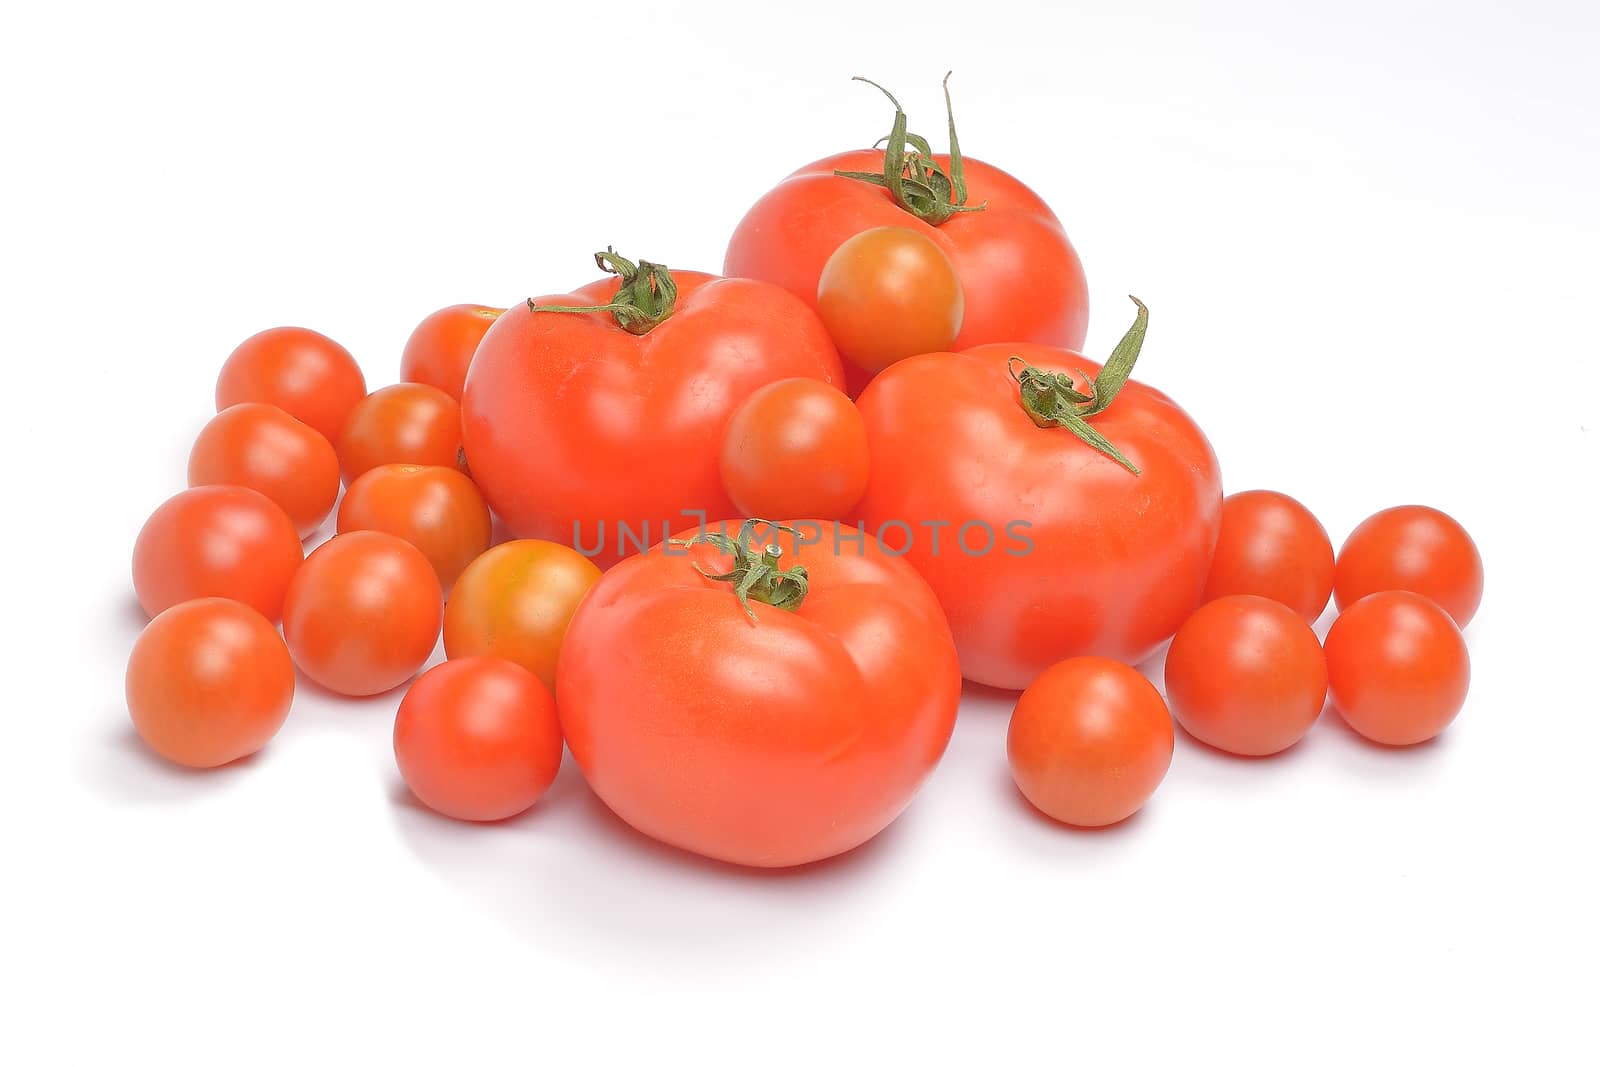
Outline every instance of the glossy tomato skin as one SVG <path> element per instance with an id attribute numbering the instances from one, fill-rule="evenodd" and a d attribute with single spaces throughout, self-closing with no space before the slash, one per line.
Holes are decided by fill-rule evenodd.
<path id="1" fill-rule="evenodd" d="M 1430 599 L 1404 589 L 1376 592 L 1347 607 L 1330 628 L 1325 645 L 1333 704 L 1347 724 L 1363 737 L 1388 746 L 1406 746 L 1428 741 L 1449 726 L 1464 705 L 1470 682 L 1470 661 L 1466 644 L 1450 615 Z"/>
<path id="2" fill-rule="evenodd" d="M 1427 506 L 1410 505 L 1386 509 L 1364 520 L 1351 534 L 1340 551 L 1334 577 L 1335 599 L 1341 611 L 1374 592 L 1399 589 L 1419 593 L 1443 607 L 1460 627 L 1465 627 L 1475 614 L 1483 596 L 1484 568 L 1476 545 L 1463 526 L 1447 514 Z"/>
<path id="3" fill-rule="evenodd" d="M 938 602 L 912 570 L 872 541 L 838 544 L 825 526 L 820 539 L 798 550 L 788 537 L 785 559 L 808 567 L 811 591 L 795 613 L 752 602 L 753 623 L 728 587 L 696 572 L 695 561 L 712 573 L 728 570 L 729 556 L 705 544 L 686 550 L 658 546 L 607 571 L 574 616 L 558 666 L 557 705 L 570 750 L 596 793 L 623 819 L 650 837 L 705 856 L 748 866 L 779 867 L 812 862 L 850 849 L 873 837 L 903 810 L 948 744 L 960 693 L 959 669 Z"/>
<path id="4" fill-rule="evenodd" d="M 813 379 L 788 379 L 760 387 L 736 410 L 730 420 L 721 451 L 720 467 L 723 486 L 739 512 L 755 518 L 794 513 L 821 519 L 842 519 L 857 503 L 866 487 L 869 465 L 865 425 L 853 402 L 836 387 Z"/>
<path id="5" fill-rule="evenodd" d="M 462 403 L 465 449 L 473 478 L 515 535 L 579 546 L 603 567 L 663 538 L 663 524 L 690 529 L 706 518 L 735 513 L 721 483 L 718 462 L 726 424 L 734 409 L 760 386 L 785 378 L 806 377 L 837 384 L 843 376 L 839 357 L 820 322 L 806 306 L 778 288 L 755 281 L 673 271 L 678 293 L 674 314 L 641 337 L 621 329 L 609 314 L 534 313 L 524 304 L 507 310 L 484 337 L 469 372 Z M 609 302 L 620 285 L 614 277 L 566 295 L 539 298 L 536 303 L 587 306 Z"/>
<path id="6" fill-rule="evenodd" d="M 215 399 L 218 412 L 239 403 L 258 402 L 276 405 L 316 430 L 334 442 L 351 410 L 366 393 L 364 376 L 350 353 L 341 345 L 318 332 L 299 327 L 278 327 L 257 333 L 240 344 L 226 360 L 218 378 Z"/>
<path id="7" fill-rule="evenodd" d="M 340 483 L 339 464 L 333 446 L 320 433 L 276 406 L 244 402 L 221 411 L 202 429 L 191 451 L 188 466 L 188 485 L 240 485 L 259 491 L 285 511 L 303 538 L 317 529 L 333 509 Z"/>
<path id="8" fill-rule="evenodd" d="M 358 530 L 376 530 L 397 536 L 421 550 L 433 567 L 443 590 L 448 594 L 462 571 L 491 546 L 492 520 L 483 498 L 472 481 L 454 467 L 384 464 L 369 470 L 353 482 L 340 505 L 336 526 L 340 534 Z"/>
<path id="9" fill-rule="evenodd" d="M 931 237 L 906 227 L 879 227 L 850 236 L 827 260 L 818 282 L 817 310 L 843 358 L 867 374 L 875 374 L 891 363 L 915 354 L 949 349 L 960 331 L 964 313 L 964 297 L 954 266 Z"/>
<path id="10" fill-rule="evenodd" d="M 487 330 L 505 309 L 462 303 L 443 308 L 424 318 L 410 336 L 403 350 L 400 375 L 402 381 L 425 384 L 440 389 L 459 403 L 469 365 L 477 347 Z"/>
<path id="11" fill-rule="evenodd" d="M 135 541 L 132 566 L 134 589 L 142 607 L 152 617 L 183 601 L 209 596 L 241 601 L 275 622 L 280 617 L 287 587 L 304 559 L 300 537 L 289 517 L 262 493 L 241 486 L 218 485 L 191 488 L 167 500 L 150 516 Z"/>
<path id="12" fill-rule="evenodd" d="M 896 363 L 875 379 L 857 402 L 867 425 L 872 474 L 857 512 L 866 529 L 898 548 L 936 591 L 950 621 L 966 677 L 994 688 L 1022 689 L 1054 662 L 1091 654 L 1135 664 L 1151 655 L 1200 602 L 1221 519 L 1221 480 L 1217 460 L 1201 429 L 1167 395 L 1132 381 L 1092 423 L 1143 472 L 1136 476 L 1062 429 L 1037 427 L 1022 408 L 1007 364 L 1012 355 L 1049 370 L 1098 373 L 1098 365 L 1078 354 L 1040 345 L 1005 344 L 952 353 L 924 354 Z"/>
<path id="13" fill-rule="evenodd" d="M 1334 553 L 1325 528 L 1303 504 L 1282 493 L 1265 490 L 1251 490 L 1230 495 L 1224 500 L 1219 538 L 1203 596 L 1207 602 L 1231 595 L 1260 595 L 1287 605 L 1310 624 L 1320 617 L 1328 602 L 1334 583 Z"/>
<path id="14" fill-rule="evenodd" d="M 835 169 L 883 173 L 884 152 L 862 149 L 822 159 L 796 171 L 754 205 L 739 224 L 728 246 L 723 273 L 776 283 L 815 307 L 823 266 L 839 246 L 861 231 L 885 226 L 910 228 L 931 238 L 952 262 L 964 294 L 963 322 L 952 348 L 961 349 L 989 343 L 1020 341 L 1079 349 L 1084 341 L 1088 319 L 1088 293 L 1081 262 L 1053 212 L 1033 191 L 1003 170 L 964 156 L 969 205 L 987 204 L 983 211 L 958 213 L 936 228 L 900 208 L 886 189 L 833 174 Z M 948 169 L 948 155 L 936 157 Z"/>
<path id="15" fill-rule="evenodd" d="M 376 466 L 392 463 L 461 467 L 460 405 L 438 388 L 414 383 L 400 383 L 377 390 L 360 401 L 352 410 L 336 442 L 341 471 L 347 486 Z"/>

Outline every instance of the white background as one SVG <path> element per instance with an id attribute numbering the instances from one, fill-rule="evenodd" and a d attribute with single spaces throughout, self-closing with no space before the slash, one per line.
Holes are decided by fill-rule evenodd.
<path id="1" fill-rule="evenodd" d="M 870 5 L 747 5 L 690 16 L 680 5 L 406 5 L 37 4 L 8 7 L 0 37 L 4 319 L 7 606 L 5 644 L 1 1058 L 10 1062 L 497 1061 L 898 1062 L 924 1057 L 981 1062 L 1410 1062 L 1420 1055 L 1566 1063 L 1593 1055 L 1596 932 L 1594 620 L 1600 139 L 1599 15 L 1589 3 L 1346 3 Z M 1144 813 L 1109 833 L 1072 833 L 1032 815 L 1011 789 L 1002 750 L 1008 700 L 970 695 L 948 756 L 905 818 L 856 854 L 797 873 L 746 874 L 650 846 L 602 811 L 570 764 L 532 815 L 480 829 L 436 819 L 406 800 L 388 750 L 394 695 L 354 703 L 303 692 L 284 731 L 262 756 L 216 774 L 182 773 L 145 755 L 128 726 L 121 691 L 125 655 L 142 622 L 126 575 L 133 536 L 151 508 L 178 489 L 223 356 L 249 332 L 287 322 L 327 331 L 357 353 L 374 387 L 395 378 L 401 342 L 422 314 L 451 302 L 504 303 L 589 280 L 598 246 L 712 271 L 742 210 L 793 167 L 886 133 L 891 114 L 857 72 L 895 88 L 917 128 L 943 143 L 938 78 L 950 67 L 964 146 L 1026 180 L 1057 208 L 1086 264 L 1096 305 L 1087 350 L 1103 355 L 1129 322 L 1128 291 L 1154 311 L 1140 376 L 1179 398 L 1213 437 L 1230 489 L 1283 488 L 1319 513 L 1337 542 L 1373 509 L 1408 501 L 1446 508 L 1478 536 L 1489 590 L 1470 632 L 1475 688 L 1457 724 L 1436 743 L 1397 753 L 1363 745 L 1329 713 L 1301 746 L 1273 761 L 1233 761 L 1181 739 L 1169 778 Z"/>

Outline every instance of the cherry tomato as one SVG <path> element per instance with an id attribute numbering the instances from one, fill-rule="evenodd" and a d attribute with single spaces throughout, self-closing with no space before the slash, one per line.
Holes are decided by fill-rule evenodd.
<path id="1" fill-rule="evenodd" d="M 866 486 L 869 468 L 865 425 L 855 405 L 839 389 L 814 379 L 787 379 L 760 387 L 736 410 L 728 426 L 721 453 L 722 480 L 729 497 L 743 514 L 753 517 L 793 515 L 825 519 L 840 519 L 857 504 Z"/>
<path id="2" fill-rule="evenodd" d="M 1470 680 L 1470 663 L 1466 644 L 1450 615 L 1432 600 L 1407 590 L 1375 592 L 1347 607 L 1334 622 L 1325 644 L 1333 703 L 1348 725 L 1366 738 L 1392 747 L 1416 744 L 1434 738 L 1452 722 L 1465 702 Z"/>
<path id="3" fill-rule="evenodd" d="M 1138 671 L 1118 661 L 1097 657 L 1076 657 L 1051 666 L 1024 691 L 1012 713 L 1006 742 L 1012 775 L 1020 791 L 1039 810 L 1060 822 L 1083 827 L 1100 827 L 1123 821 L 1143 806 L 1167 774 L 1175 746 L 1173 725 L 1161 695 Z"/>
<path id="4" fill-rule="evenodd" d="M 459 403 L 470 363 L 480 341 L 489 328 L 505 309 L 461 303 L 441 309 L 424 318 L 410 336 L 403 351 L 400 376 L 402 381 L 425 384 L 440 389 Z"/>
<path id="5" fill-rule="evenodd" d="M 303 546 L 294 525 L 282 509 L 256 490 L 239 486 L 221 485 L 191 488 L 167 500 L 146 521 L 135 542 L 132 567 L 135 592 L 147 615 L 152 617 L 181 602 L 204 597 L 222 597 L 243 602 L 275 622 L 280 617 L 286 590 L 303 559 Z"/>
<path id="6" fill-rule="evenodd" d="M 352 408 L 366 393 L 365 381 L 359 366 L 345 348 L 318 332 L 298 327 L 279 327 L 260 332 L 242 342 L 225 361 L 216 385 L 216 407 L 219 412 L 239 403 L 260 402 L 278 406 L 334 442 Z"/>
<path id="7" fill-rule="evenodd" d="M 962 288 L 951 261 L 930 237 L 905 227 L 887 226 L 865 230 L 844 241 L 827 260 L 820 273 L 816 298 L 818 313 L 843 357 L 864 371 L 875 373 L 894 362 L 919 353 L 947 350 L 961 330 L 964 307 Z"/>
<path id="8" fill-rule="evenodd" d="M 1296 500 L 1284 494 L 1264 489 L 1231 494 L 1223 503 L 1221 527 L 1203 598 L 1208 601 L 1242 593 L 1263 596 L 1287 605 L 1309 623 L 1314 623 L 1324 611 L 1333 587 L 1334 553 L 1327 533 L 1315 516 Z"/>
<path id="9" fill-rule="evenodd" d="M 401 383 L 377 390 L 358 403 L 351 413 L 337 441 L 337 452 L 346 486 L 375 466 L 395 463 L 463 468 L 460 405 L 448 395 L 432 386 L 410 383 Z"/>
<path id="10" fill-rule="evenodd" d="M 332 691 L 349 696 L 372 695 L 390 690 L 413 676 L 430 655 L 438 639 L 442 609 L 441 587 L 427 558 L 416 547 L 390 534 L 372 531 L 340 533 L 311 553 L 289 586 L 284 606 L 284 635 L 295 662 L 312 680 Z"/>
<path id="11" fill-rule="evenodd" d="M 491 516 L 473 481 L 452 467 L 385 464 L 367 471 L 352 483 L 341 502 L 337 522 L 338 531 L 375 530 L 399 536 L 421 550 L 433 567 L 441 586 L 447 594 L 467 565 L 489 548 L 492 536 Z"/>
<path id="12" fill-rule="evenodd" d="M 532 672 L 553 692 L 558 655 L 573 614 L 601 573 L 597 565 L 568 546 L 541 540 L 515 540 L 494 547 L 471 563 L 457 580 L 444 614 L 444 646 L 449 658 L 492 656 L 511 660 Z"/>
<path id="13" fill-rule="evenodd" d="M 1463 527 L 1450 516 L 1429 507 L 1413 505 L 1390 508 L 1367 518 L 1352 532 L 1340 551 L 1334 577 L 1335 600 L 1341 611 L 1374 592 L 1399 589 L 1414 592 L 1433 600 L 1447 611 L 1459 627 L 1465 627 L 1476 612 L 1482 597 L 1484 578 L 1482 561 L 1474 542 Z"/>
<path id="14" fill-rule="evenodd" d="M 285 511 L 303 538 L 315 530 L 330 513 L 337 498 L 340 480 L 338 459 L 332 445 L 320 433 L 279 408 L 262 403 L 242 403 L 221 411 L 203 428 L 190 453 L 188 468 L 189 486 L 216 485 L 240 485 L 259 491 Z"/>
<path id="15" fill-rule="evenodd" d="M 293 666 L 278 630 L 260 613 L 239 602 L 216 597 L 186 601 L 159 614 L 144 630 L 134 645 L 126 675 L 126 702 L 137 732 L 154 751 L 172 762 L 195 768 L 216 767 L 256 752 L 276 734 L 290 710 L 295 682 Z"/>
<path id="16" fill-rule="evenodd" d="M 1285 750 L 1306 735 L 1320 714 L 1328 691 L 1328 670 L 1319 641 L 1302 616 L 1280 602 L 1255 595 L 1233 595 L 1204 604 L 1179 628 L 1169 649 L 1165 669 L 1167 693 L 1174 715 L 1187 732 L 1206 744 L 1237 755 L 1264 756 Z"/>
<path id="17" fill-rule="evenodd" d="M 554 702 L 547 688 L 529 671 L 506 660 L 484 657 L 451 660 L 427 671 L 412 685 L 400 703 L 394 725 L 394 751 L 403 780 L 420 801 L 441 814 L 468 821 L 494 821 L 515 815 L 532 806 L 552 784 L 561 763 L 563 743 Z"/>

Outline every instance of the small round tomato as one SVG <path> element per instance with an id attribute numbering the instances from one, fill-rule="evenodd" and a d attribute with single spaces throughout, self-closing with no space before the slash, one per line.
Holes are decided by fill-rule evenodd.
<path id="1" fill-rule="evenodd" d="M 283 632 L 295 663 L 315 682 L 342 695 L 365 696 L 388 691 L 414 675 L 432 652 L 440 632 L 442 593 L 431 564 L 417 548 L 395 536 L 373 530 L 338 534 L 311 553 L 291 583 L 284 604 Z"/>
<path id="2" fill-rule="evenodd" d="M 1433 600 L 1448 612 L 1459 627 L 1466 627 L 1481 602 L 1484 579 L 1482 560 L 1472 538 L 1456 520 L 1433 508 L 1414 505 L 1396 507 L 1381 511 L 1363 521 L 1349 536 L 1339 554 L 1334 577 L 1335 600 L 1341 611 L 1374 592 L 1399 589 L 1414 592 Z"/>
<path id="3" fill-rule="evenodd" d="M 337 450 L 346 486 L 375 466 L 392 463 L 464 468 L 460 405 L 448 395 L 432 386 L 413 383 L 401 383 L 377 390 L 362 400 L 351 413 L 337 441 Z"/>
<path id="4" fill-rule="evenodd" d="M 1203 597 L 1207 601 L 1240 594 L 1260 595 L 1287 605 L 1309 623 L 1314 623 L 1324 611 L 1333 587 L 1334 555 L 1329 537 L 1318 519 L 1298 501 L 1284 494 L 1264 489 L 1236 493 L 1224 499 L 1219 537 Z"/>
<path id="5" fill-rule="evenodd" d="M 950 259 L 930 237 L 908 228 L 889 226 L 862 231 L 840 244 L 822 267 L 816 297 L 818 314 L 845 359 L 872 374 L 899 360 L 919 353 L 948 350 L 960 331 L 964 312 L 963 290 Z"/>
<path id="6" fill-rule="evenodd" d="M 491 821 L 508 818 L 530 808 L 552 784 L 561 763 L 563 743 L 554 701 L 547 689 L 531 672 L 507 660 L 485 657 L 451 660 L 427 671 L 411 686 L 398 707 L 393 734 L 396 760 L 403 779 L 420 801 L 437 812 L 460 820 Z"/>
<path id="7" fill-rule="evenodd" d="M 505 309 L 461 303 L 441 309 L 427 316 L 415 329 L 406 343 L 402 356 L 400 377 L 402 381 L 430 385 L 460 401 L 467 372 L 476 349 L 484 334 Z"/>
<path id="8" fill-rule="evenodd" d="M 842 518 L 858 502 L 866 486 L 869 470 L 866 429 L 859 411 L 844 393 L 822 381 L 796 378 L 771 383 L 757 390 L 736 410 L 729 423 L 720 457 L 722 480 L 729 497 L 744 515 L 752 517 L 798 516 L 825 519 Z"/>
<path id="9" fill-rule="evenodd" d="M 334 441 L 353 407 L 366 393 L 365 380 L 359 367 L 346 348 L 316 331 L 297 327 L 279 327 L 260 332 L 242 342 L 225 361 L 216 386 L 216 407 L 219 412 L 239 403 L 258 402 L 275 405 Z"/>
<path id="10" fill-rule="evenodd" d="M 337 498 L 340 480 L 338 459 L 331 443 L 317 431 L 275 406 L 259 403 L 242 403 L 221 411 L 202 429 L 189 455 L 188 485 L 240 485 L 259 491 L 285 511 L 303 538 L 315 530 L 330 513 Z"/>
<path id="11" fill-rule="evenodd" d="M 1289 748 L 1308 732 L 1321 712 L 1328 691 L 1328 671 L 1321 646 L 1304 618 L 1282 603 L 1259 596 L 1235 594 L 1202 605 L 1178 630 L 1168 652 L 1165 670 L 1167 693 L 1173 713 L 1188 733 L 1208 745 L 1240 756 L 1266 756 Z"/>
<path id="12" fill-rule="evenodd" d="M 1163 780 L 1169 768 L 1175 745 L 1172 721 L 1160 694 L 1138 671 L 1116 660 L 1089 656 L 1067 659 L 1047 669 L 1023 692 L 1012 713 L 1006 742 L 1013 780 L 1030 803 L 1055 820 L 1075 826 L 1100 827 L 1123 821 L 1141 808 Z"/>
<path id="13" fill-rule="evenodd" d="M 1411 591 L 1393 590 L 1371 594 L 1348 607 L 1338 617 L 1327 635 L 1326 652 L 1333 703 L 1347 724 L 1364 737 L 1386 745 L 1401 746 L 1425 742 L 1443 731 L 1455 718 L 1464 703 L 1470 682 L 1470 664 L 1466 644 L 1450 615 L 1433 601 Z"/>
<path id="14" fill-rule="evenodd" d="M 444 614 L 444 646 L 449 658 L 492 656 L 510 660 L 533 672 L 547 688 L 554 689 L 558 655 L 574 612 L 601 573 L 596 564 L 572 548 L 552 542 L 528 539 L 506 542 L 479 556 L 458 578 Z"/>
<path id="15" fill-rule="evenodd" d="M 352 483 L 341 502 L 337 520 L 337 531 L 376 530 L 398 536 L 421 550 L 431 563 L 443 589 L 448 593 L 466 566 L 489 548 L 492 537 L 491 515 L 473 481 L 451 467 L 386 464 L 368 470 Z"/>
<path id="16" fill-rule="evenodd" d="M 132 566 L 134 590 L 147 615 L 152 617 L 181 602 L 204 597 L 221 597 L 243 602 L 275 622 L 280 617 L 286 590 L 303 559 L 303 546 L 294 525 L 282 509 L 258 491 L 240 486 L 221 485 L 191 488 L 165 501 L 146 521 L 135 542 Z"/>
<path id="17" fill-rule="evenodd" d="M 239 602 L 218 598 L 188 600 L 161 613 L 146 627 L 134 645 L 126 673 L 126 703 L 137 732 L 154 751 L 170 761 L 197 769 L 219 766 L 259 751 L 276 733 L 289 713 L 296 680 L 288 651 L 274 626 L 262 614 Z"/>

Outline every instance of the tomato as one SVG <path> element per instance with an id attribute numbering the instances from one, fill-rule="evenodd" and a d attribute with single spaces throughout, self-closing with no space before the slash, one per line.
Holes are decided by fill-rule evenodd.
<path id="1" fill-rule="evenodd" d="M 1427 597 L 1445 609 L 1459 626 L 1464 628 L 1476 613 L 1482 597 L 1484 579 L 1482 559 L 1471 537 L 1455 519 L 1433 508 L 1413 505 L 1396 507 L 1381 511 L 1362 522 L 1349 536 L 1340 551 L 1334 574 L 1334 598 L 1341 611 L 1372 593 L 1387 590 L 1407 590 Z"/>
<path id="2" fill-rule="evenodd" d="M 856 513 L 867 528 L 914 565 L 938 595 L 950 622 L 966 677 L 990 686 L 1021 690 L 1053 662 L 1087 654 L 1134 663 L 1150 656 L 1199 603 L 1217 536 L 1221 509 L 1221 479 L 1215 455 L 1202 432 L 1173 400 L 1143 384 L 1119 382 L 1131 368 L 1146 317 L 1141 305 L 1138 321 L 1104 368 L 1074 352 L 1028 344 L 982 346 L 963 353 L 928 353 L 895 363 L 876 378 L 857 402 L 867 427 L 872 473 Z M 1099 400 L 1085 404 L 1087 380 L 1099 375 Z"/>
<path id="3" fill-rule="evenodd" d="M 403 381 L 429 385 L 441 390 L 459 402 L 469 366 L 482 337 L 504 309 L 462 303 L 441 309 L 424 318 L 410 336 L 403 351 L 400 376 Z"/>
<path id="4" fill-rule="evenodd" d="M 1321 713 L 1328 691 L 1328 671 L 1321 644 L 1303 617 L 1281 602 L 1254 595 L 1230 595 L 1204 604 L 1178 629 L 1166 656 L 1165 681 L 1172 712 L 1190 735 L 1213 747 L 1242 756 L 1267 756 L 1290 748 L 1309 731 Z"/>
<path id="5" fill-rule="evenodd" d="M 372 531 L 340 533 L 311 553 L 290 585 L 284 604 L 283 632 L 295 663 L 314 681 L 332 691 L 351 697 L 383 693 L 411 678 L 431 654 L 439 635 L 442 611 L 441 587 L 427 558 L 416 547 L 390 534 Z"/>
<path id="6" fill-rule="evenodd" d="M 473 481 L 453 467 L 386 464 L 372 468 L 353 482 L 340 505 L 337 521 L 338 533 L 360 530 L 374 530 L 396 535 L 421 550 L 433 567 L 442 588 L 448 593 L 463 570 L 490 547 L 492 535 L 491 515 Z"/>
<path id="7" fill-rule="evenodd" d="M 1443 731 L 1455 718 L 1464 704 L 1471 678 L 1467 646 L 1449 613 L 1430 599 L 1410 591 L 1392 590 L 1370 594 L 1342 611 L 1328 633 L 1325 645 L 1333 704 L 1347 724 L 1359 734 L 1382 745 L 1403 746 L 1425 742 Z"/>
<path id="8" fill-rule="evenodd" d="M 293 665 L 278 631 L 263 615 L 246 605 L 219 597 L 190 600 L 165 610 L 149 623 L 134 645 L 126 673 L 126 702 L 135 727 L 145 742 L 162 757 L 188 767 L 209 769 L 258 752 L 278 731 L 290 710 L 295 682 Z"/>
<path id="9" fill-rule="evenodd" d="M 441 814 L 468 821 L 492 821 L 508 818 L 530 808 L 548 789 L 559 769 L 564 746 L 552 695 L 533 674 L 510 661 L 476 657 L 442 663 L 420 676 L 401 700 L 395 720 L 393 739 L 396 760 L 404 781 L 420 801 Z"/>
<path id="10" fill-rule="evenodd" d="M 819 278 L 816 300 L 819 315 L 843 357 L 862 370 L 875 374 L 891 363 L 915 354 L 948 349 L 961 329 L 964 303 L 961 284 L 949 259 L 931 237 L 904 227 L 877 227 L 851 236 L 827 259 Z"/>
<path id="11" fill-rule="evenodd" d="M 724 265 L 725 275 L 760 279 L 779 285 L 816 307 L 824 266 L 848 238 L 881 226 L 909 229 L 930 239 L 952 263 L 964 300 L 959 333 L 950 348 L 962 349 L 989 343 L 1025 342 L 1079 349 L 1085 339 L 1088 317 L 1088 293 L 1081 262 L 1055 214 L 1032 190 L 1001 169 L 961 155 L 950 120 L 951 153 L 934 155 L 906 137 L 904 114 L 896 103 L 895 126 L 886 149 L 856 150 L 825 158 L 797 170 L 749 209 L 730 241 Z"/>
<path id="12" fill-rule="evenodd" d="M 376 466 L 393 463 L 442 466 L 462 468 L 463 460 L 459 403 L 437 388 L 413 383 L 401 383 L 374 391 L 354 407 L 336 443 L 341 469 L 347 486 Z"/>
<path id="13" fill-rule="evenodd" d="M 280 617 L 287 587 L 303 560 L 303 547 L 294 525 L 280 507 L 255 490 L 238 486 L 205 486 L 186 490 L 165 501 L 146 521 L 135 542 L 132 565 L 134 590 L 146 614 L 152 617 L 181 602 L 206 597 L 223 597 L 247 604 L 273 621 Z"/>
<path id="14" fill-rule="evenodd" d="M 321 434 L 279 408 L 261 403 L 242 403 L 221 411 L 202 429 L 190 453 L 188 468 L 189 486 L 238 485 L 257 490 L 283 509 L 303 538 L 318 528 L 330 513 L 337 498 L 340 480 L 338 459 L 332 445 Z"/>
<path id="15" fill-rule="evenodd" d="M 216 385 L 216 411 L 249 401 L 276 405 L 334 442 L 351 410 L 366 393 L 364 375 L 347 349 L 320 333 L 299 327 L 279 327 L 257 333 L 240 344 L 225 361 Z"/>
<path id="16" fill-rule="evenodd" d="M 799 376 L 838 384 L 843 368 L 821 322 L 801 302 L 774 286 L 629 262 L 608 251 L 597 259 L 620 276 L 565 296 L 549 297 L 507 310 L 485 336 L 473 361 L 462 400 L 464 441 L 474 480 L 515 535 L 572 544 L 606 565 L 664 538 L 670 525 L 687 526 L 735 511 L 722 486 L 718 464 L 725 428 L 734 410 L 762 384 Z M 602 306 L 611 310 L 581 314 L 549 309 Z"/>
<path id="17" fill-rule="evenodd" d="M 865 424 L 851 400 L 835 387 L 813 379 L 787 379 L 760 387 L 736 410 L 729 423 L 719 459 L 724 490 L 741 513 L 754 517 L 789 514 L 828 519 L 841 518 L 856 504 L 865 488 L 869 468 Z"/>
<path id="18" fill-rule="evenodd" d="M 1008 730 L 1007 751 L 1013 777 L 1021 793 L 1040 811 L 1061 822 L 1082 827 L 1104 827 L 1127 819 L 1144 805 L 1167 774 L 1175 746 L 1174 729 L 1165 704 L 1156 689 L 1136 670 L 1120 662 L 1099 657 L 1075 657 L 1052 666 L 1027 687 L 1014 708 Z"/>
<path id="19" fill-rule="evenodd" d="M 1229 495 L 1223 502 L 1221 527 L 1203 598 L 1208 601 L 1242 593 L 1263 596 L 1288 606 L 1311 624 L 1323 613 L 1333 587 L 1334 553 L 1325 528 L 1307 508 L 1286 494 L 1264 490 L 1254 490 Z"/>
<path id="20" fill-rule="evenodd" d="M 557 707 L 570 750 L 594 791 L 615 813 L 642 833 L 674 846 L 724 861 L 760 867 L 791 866 L 844 852 L 870 839 L 903 811 L 948 744 L 960 694 L 959 671 L 949 632 L 934 596 L 912 570 L 870 538 L 855 540 L 831 524 L 799 525 L 799 533 L 776 536 L 752 523 L 737 532 L 709 530 L 622 561 L 603 576 L 574 615 L 557 668 Z"/>
<path id="21" fill-rule="evenodd" d="M 510 660 L 533 672 L 549 689 L 555 686 L 557 659 L 570 621 L 580 602 L 601 575 L 595 563 L 566 546 L 547 541 L 517 540 L 495 546 L 468 566 L 457 581 L 444 613 L 444 646 L 449 658 L 492 656 Z"/>

